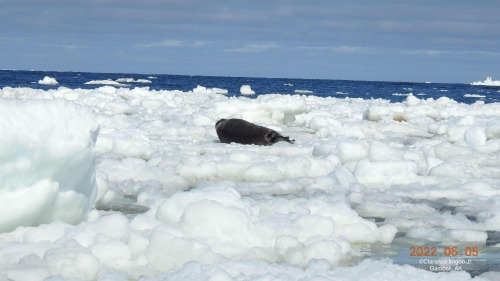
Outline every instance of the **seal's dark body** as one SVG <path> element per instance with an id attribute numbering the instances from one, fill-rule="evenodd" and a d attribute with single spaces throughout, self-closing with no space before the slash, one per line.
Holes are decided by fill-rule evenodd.
<path id="1" fill-rule="evenodd" d="M 285 137 L 274 130 L 261 126 L 253 124 L 241 119 L 221 119 L 215 124 L 216 131 L 219 138 L 222 143 L 229 143 L 234 142 L 242 144 L 251 144 L 269 146 L 279 141 L 286 141 L 290 143 L 294 143 L 294 141 L 289 139 L 289 137 Z"/>

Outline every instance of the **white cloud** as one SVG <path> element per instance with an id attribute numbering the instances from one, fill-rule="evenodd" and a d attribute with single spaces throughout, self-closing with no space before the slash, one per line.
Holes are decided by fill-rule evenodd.
<path id="1" fill-rule="evenodd" d="M 364 54 L 371 53 L 380 52 L 383 50 L 377 48 L 371 47 L 349 46 L 340 46 L 336 47 L 328 46 L 310 47 L 302 46 L 301 47 L 297 47 L 300 49 L 314 51 L 314 52 L 325 51 L 341 53 L 366 53 Z"/>
<path id="2" fill-rule="evenodd" d="M 273 42 L 269 43 L 251 44 L 249 44 L 245 45 L 241 47 L 233 49 L 228 49 L 224 51 L 231 52 L 260 52 L 275 48 L 280 47 L 279 45 Z"/>
<path id="3" fill-rule="evenodd" d="M 405 51 L 401 52 L 404 54 L 415 55 L 426 55 L 430 56 L 447 55 L 445 54 L 454 55 L 466 55 L 487 56 L 500 56 L 500 52 L 480 51 L 472 51 L 450 50 L 407 50 L 409 51 Z"/>
<path id="4" fill-rule="evenodd" d="M 466 55 L 489 56 L 500 56 L 500 52 L 478 51 L 449 50 L 427 49 L 397 49 L 383 48 L 371 47 L 349 46 L 340 46 L 336 47 L 332 46 L 301 46 L 297 49 L 310 51 L 311 53 L 318 54 L 325 52 L 347 53 L 356 54 L 391 54 L 416 55 L 432 56 L 449 55 Z"/>
<path id="5" fill-rule="evenodd" d="M 424 55 L 435 56 L 450 53 L 449 51 L 437 50 L 409 50 L 407 51 L 403 51 L 404 54 L 415 55 Z"/>
<path id="6" fill-rule="evenodd" d="M 42 46 L 52 47 L 63 48 L 72 50 L 79 49 L 88 48 L 88 46 L 82 45 L 77 45 L 59 44 L 49 44 L 39 43 L 35 45 Z"/>
<path id="7" fill-rule="evenodd" d="M 334 52 L 349 53 L 373 53 L 377 51 L 377 48 L 370 47 L 350 46 L 339 46 L 341 47 L 337 47 L 330 49 Z"/>
<path id="8" fill-rule="evenodd" d="M 208 44 L 208 42 L 204 41 L 196 41 L 190 42 L 178 40 L 163 40 L 163 41 L 144 44 L 136 44 L 135 47 L 140 48 L 146 48 L 167 47 L 197 47 L 202 46 Z"/>

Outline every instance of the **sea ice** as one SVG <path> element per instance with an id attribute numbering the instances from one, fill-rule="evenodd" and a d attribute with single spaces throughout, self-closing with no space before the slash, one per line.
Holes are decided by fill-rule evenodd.
<path id="1" fill-rule="evenodd" d="M 111 85 L 115 86 L 126 87 L 130 85 L 120 83 L 120 82 L 112 80 L 113 79 L 108 79 L 106 80 L 94 80 L 86 82 L 83 84 L 89 85 L 93 85 L 97 84 L 97 85 L 101 84 L 106 85 Z"/>
<path id="2" fill-rule="evenodd" d="M 256 93 L 251 89 L 250 85 L 242 85 L 240 89 L 240 93 L 244 95 L 253 95 Z"/>
<path id="3" fill-rule="evenodd" d="M 121 83 L 153 83 L 149 80 L 145 79 L 136 79 L 138 80 L 131 78 L 120 78 L 115 80 L 115 81 Z"/>
<path id="4" fill-rule="evenodd" d="M 197 88 L 193 89 L 193 92 L 196 93 L 207 93 L 224 94 L 222 95 L 228 94 L 228 90 L 219 88 L 208 88 L 198 85 Z"/>
<path id="5" fill-rule="evenodd" d="M 57 85 L 58 83 L 56 79 L 51 77 L 45 76 L 43 80 L 40 80 L 39 79 L 38 84 L 45 85 Z"/>
<path id="6" fill-rule="evenodd" d="M 314 91 L 306 90 L 294 90 L 294 93 L 301 94 L 312 94 L 313 92 Z"/>
<path id="7" fill-rule="evenodd" d="M 493 86 L 500 86 L 500 81 L 496 80 L 493 80 L 492 77 L 487 77 L 485 81 L 472 82 L 471 85 L 476 85 Z"/>
<path id="8" fill-rule="evenodd" d="M 89 108 L 62 99 L 45 101 L 0 100 L 0 129 L 3 133 L 0 155 L 0 207 L 2 215 L 0 219 L 0 232 L 11 231 L 20 226 L 30 226 L 60 220 L 71 223 L 77 223 L 83 219 L 94 203 L 97 192 L 95 177 L 95 153 L 93 148 L 100 128 Z"/>
<path id="9" fill-rule="evenodd" d="M 0 139 L 0 279 L 27 280 L 57 279 L 108 280 L 139 279 L 253 280 L 257 279 L 312 280 L 402 280 L 471 280 L 467 272 L 430 272 L 407 265 L 395 265 L 390 259 L 378 260 L 369 256 L 365 249 L 388 249 L 399 252 L 401 240 L 430 243 L 458 243 L 488 247 L 492 234 L 500 231 L 500 104 L 462 104 L 448 98 L 420 99 L 410 93 L 401 104 L 379 99 L 317 97 L 312 95 L 261 95 L 255 98 L 225 96 L 221 89 L 198 86 L 189 92 L 152 90 L 147 87 L 119 88 L 108 85 L 93 89 L 55 89 L 5 88 L 0 91 L 0 127 L 4 137 Z M 220 118 L 241 118 L 271 128 L 296 140 L 295 144 L 279 143 L 269 147 L 220 143 L 213 126 Z M 494 273 L 483 273 L 484 278 L 496 277 Z M 95 80 L 106 85 L 109 80 Z M 252 91 L 249 86 L 240 92 Z"/>

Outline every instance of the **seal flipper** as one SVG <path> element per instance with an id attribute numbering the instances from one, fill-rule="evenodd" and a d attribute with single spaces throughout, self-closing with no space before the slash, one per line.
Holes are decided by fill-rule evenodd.
<path id="1" fill-rule="evenodd" d="M 288 137 L 283 136 L 280 134 L 274 131 L 270 131 L 265 137 L 265 139 L 269 141 L 272 144 L 274 144 L 280 141 L 284 141 L 288 142 L 292 144 L 294 143 L 294 140 L 290 140 L 290 138 Z"/>
<path id="2" fill-rule="evenodd" d="M 279 136 L 277 137 L 275 142 L 281 141 L 285 141 L 291 144 L 294 144 L 295 140 L 292 139 L 292 140 L 288 137 L 283 136 Z"/>

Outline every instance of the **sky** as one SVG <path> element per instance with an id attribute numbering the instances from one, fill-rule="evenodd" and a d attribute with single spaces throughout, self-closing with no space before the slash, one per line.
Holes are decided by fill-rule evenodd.
<path id="1" fill-rule="evenodd" d="M 500 81 L 500 1 L 444 0 L 352 0 L 346 1 L 316 0 L 72 0 L 0 0 L 0 69 L 100 72 L 254 77 L 423 82 L 466 83 L 485 80 L 487 76 Z"/>

